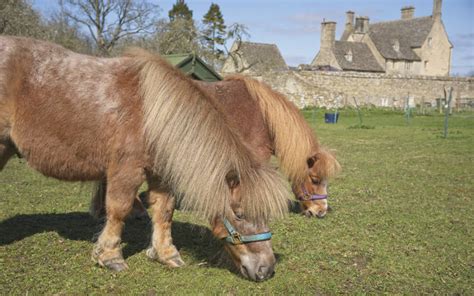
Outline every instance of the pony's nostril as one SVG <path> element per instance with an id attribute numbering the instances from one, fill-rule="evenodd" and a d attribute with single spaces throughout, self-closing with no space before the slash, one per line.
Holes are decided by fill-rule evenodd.
<path id="1" fill-rule="evenodd" d="M 242 265 L 241 267 L 241 271 L 242 275 L 246 278 L 250 278 L 249 275 L 248 271 L 246 266 Z"/>
<path id="2" fill-rule="evenodd" d="M 326 214 L 326 212 L 319 212 L 315 215 L 319 218 L 324 218 Z"/>
<path id="3" fill-rule="evenodd" d="M 261 266 L 256 274 L 256 281 L 262 281 L 266 278 L 268 274 L 269 268 L 264 266 Z"/>

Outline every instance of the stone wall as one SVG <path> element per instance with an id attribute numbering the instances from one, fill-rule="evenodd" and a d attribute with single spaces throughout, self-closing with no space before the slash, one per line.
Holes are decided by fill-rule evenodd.
<path id="1" fill-rule="evenodd" d="M 453 87 L 453 101 L 451 106 L 455 107 L 459 102 L 464 101 L 468 98 L 474 98 L 474 78 L 459 78 L 440 76 L 408 76 L 351 72 L 300 71 L 290 71 L 286 72 L 276 72 L 252 77 L 267 83 L 284 94 L 299 107 L 312 106 L 317 106 L 330 108 L 354 105 L 354 96 L 360 105 L 370 105 L 382 107 L 388 107 L 403 108 L 408 103 L 413 107 L 424 104 L 435 106 L 437 98 L 444 98 L 444 87 Z"/>

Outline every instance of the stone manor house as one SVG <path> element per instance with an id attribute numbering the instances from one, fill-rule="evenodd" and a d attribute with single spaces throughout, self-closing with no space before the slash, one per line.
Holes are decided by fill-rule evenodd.
<path id="1" fill-rule="evenodd" d="M 442 0 L 433 0 L 433 11 L 432 16 L 414 17 L 415 10 L 413 6 L 401 8 L 401 19 L 397 20 L 380 22 L 371 24 L 368 17 L 364 16 L 355 17 L 355 13 L 351 11 L 346 12 L 346 20 L 345 29 L 339 41 L 335 39 L 336 22 L 324 21 L 321 25 L 321 43 L 320 50 L 310 65 L 300 65 L 301 69 L 310 70 L 347 71 L 430 76 L 449 76 L 451 63 L 451 53 L 453 46 L 448 37 L 441 16 Z M 233 73 L 237 72 L 250 74 L 285 71 L 289 69 L 276 45 L 251 42 L 233 43 L 230 55 L 221 69 L 222 73 Z"/>
<path id="2" fill-rule="evenodd" d="M 442 0 L 433 0 L 433 11 L 432 16 L 414 17 L 415 8 L 411 6 L 401 8 L 401 20 L 387 21 L 370 24 L 368 17 L 359 16 L 354 19 L 355 12 L 351 11 L 346 12 L 346 21 L 344 33 L 338 41 L 335 37 L 336 22 L 326 21 L 321 24 L 321 45 L 320 50 L 310 65 L 318 69 L 370 72 L 380 72 L 390 74 L 398 73 L 411 75 L 448 76 L 450 72 L 452 44 L 449 40 L 441 16 Z"/>
<path id="3" fill-rule="evenodd" d="M 398 20 L 370 23 L 369 18 L 364 16 L 355 17 L 355 13 L 351 11 L 346 12 L 345 29 L 340 40 L 336 40 L 336 22 L 324 21 L 321 25 L 321 48 L 310 65 L 301 65 L 297 68 L 288 67 L 276 45 L 252 42 L 234 43 L 231 49 L 232 55 L 225 62 L 221 70 L 224 75 L 237 72 L 261 80 L 286 96 L 299 107 L 314 106 L 331 108 L 339 106 L 353 105 L 356 98 L 361 105 L 368 105 L 384 107 L 404 108 L 408 105 L 413 106 L 438 106 L 444 97 L 445 87 L 453 87 L 453 99 L 452 106 L 461 108 L 474 100 L 474 79 L 470 77 L 450 77 L 451 57 L 453 46 L 448 37 L 442 19 L 442 0 L 433 0 L 433 11 L 431 16 L 415 17 L 415 8 L 410 6 L 401 9 L 401 18 Z"/>

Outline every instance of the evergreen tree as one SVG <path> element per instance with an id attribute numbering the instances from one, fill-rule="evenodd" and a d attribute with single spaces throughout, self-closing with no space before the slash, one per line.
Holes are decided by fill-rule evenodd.
<path id="1" fill-rule="evenodd" d="M 184 0 L 177 0 L 168 14 L 169 16 L 170 21 L 172 22 L 177 19 L 180 18 L 188 20 L 192 20 L 193 16 L 193 12 L 188 7 Z"/>
<path id="2" fill-rule="evenodd" d="M 205 42 L 207 46 L 211 52 L 214 58 L 219 58 L 223 54 L 223 50 L 216 47 L 219 45 L 221 46 L 224 45 L 226 32 L 226 28 L 222 14 L 220 8 L 217 4 L 212 3 L 210 7 L 208 12 L 204 15 L 203 19 L 203 23 L 205 27 L 203 33 Z"/>

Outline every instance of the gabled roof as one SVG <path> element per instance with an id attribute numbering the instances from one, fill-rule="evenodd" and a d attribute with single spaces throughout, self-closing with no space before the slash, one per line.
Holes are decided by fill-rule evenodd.
<path id="1" fill-rule="evenodd" d="M 425 41 L 433 26 L 434 20 L 431 16 L 404 20 L 400 20 L 384 22 L 374 23 L 369 26 L 369 35 L 378 50 L 384 58 L 398 60 L 407 60 L 418 61 L 422 59 L 411 49 L 421 47 Z M 394 44 L 398 44 L 398 51 L 394 49 Z"/>
<path id="2" fill-rule="evenodd" d="M 253 65 L 249 70 L 257 72 L 276 71 L 285 71 L 289 69 L 281 54 L 278 48 L 275 44 L 271 44 L 250 42 L 241 42 L 240 46 L 238 50 L 241 56 L 246 62 L 249 65 Z"/>
<path id="3" fill-rule="evenodd" d="M 369 48 L 368 45 L 362 42 L 335 41 L 334 50 L 334 54 L 338 63 L 342 70 L 349 71 L 381 72 L 384 72 L 384 70 L 378 63 L 376 59 Z M 345 56 L 350 53 L 352 56 L 352 61 L 348 61 Z"/>
<path id="4" fill-rule="evenodd" d="M 187 75 L 191 76 L 197 80 L 208 81 L 213 82 L 222 80 L 222 77 L 201 59 L 197 56 L 193 54 L 174 54 L 172 55 L 167 55 L 163 56 L 169 63 L 178 68 Z"/>

